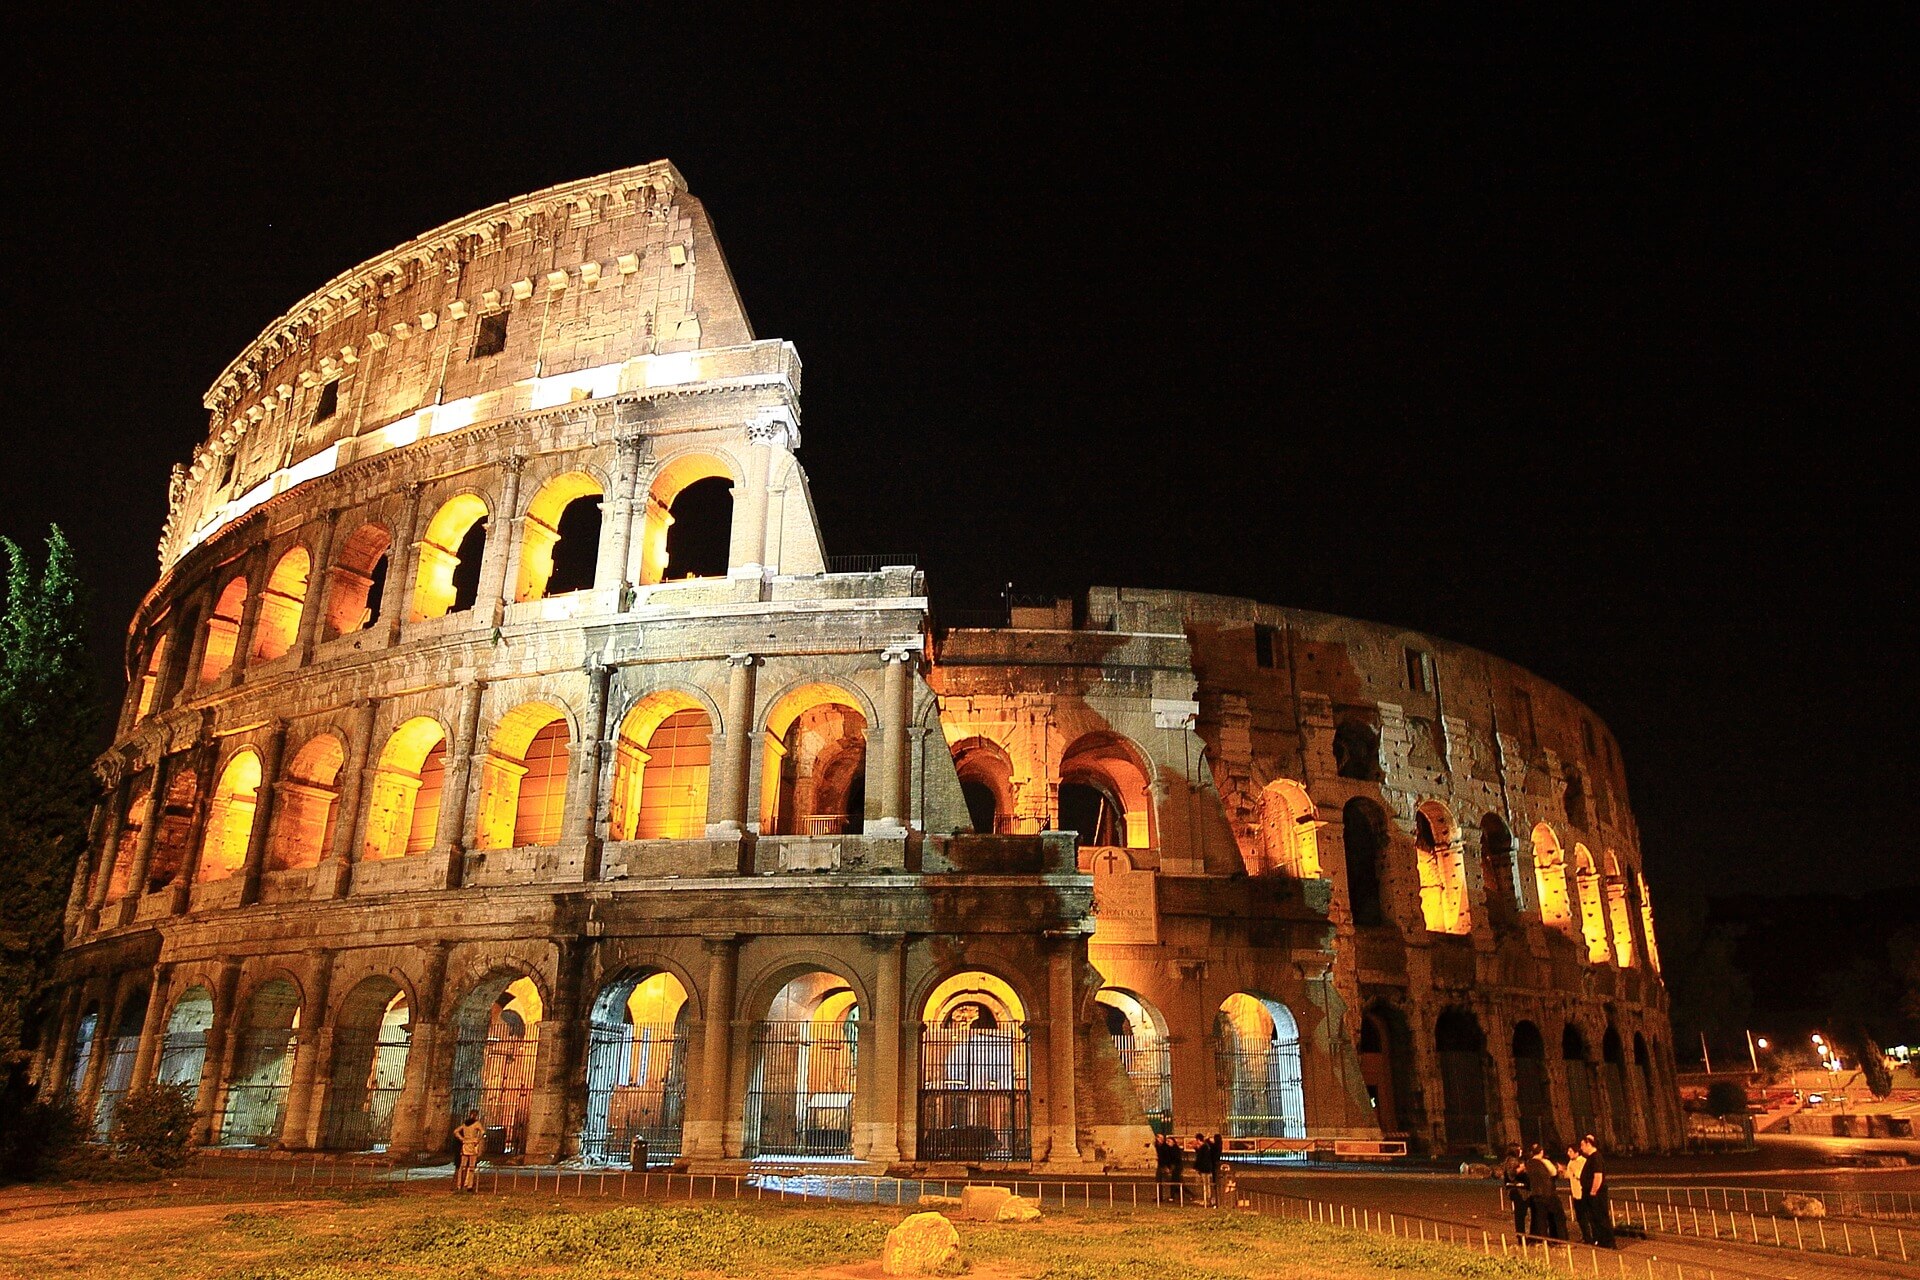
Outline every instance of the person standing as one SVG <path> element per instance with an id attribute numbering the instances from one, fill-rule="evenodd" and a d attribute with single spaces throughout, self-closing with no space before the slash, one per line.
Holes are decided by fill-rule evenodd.
<path id="1" fill-rule="evenodd" d="M 1514 1232 L 1517 1237 L 1526 1234 L 1528 1211 L 1528 1188 L 1525 1161 L 1519 1144 L 1509 1146 L 1506 1158 L 1501 1167 L 1501 1173 L 1505 1194 L 1513 1215 Z"/>
<path id="2" fill-rule="evenodd" d="M 1218 1162 L 1218 1153 L 1204 1133 L 1195 1133 L 1196 1142 L 1194 1164 L 1195 1172 L 1199 1179 L 1203 1207 L 1211 1207 L 1213 1203 L 1214 1178 Z"/>
<path id="3" fill-rule="evenodd" d="M 1586 1203 L 1587 1221 L 1590 1242 L 1602 1248 L 1612 1249 L 1616 1248 L 1611 1218 L 1609 1192 L 1606 1181 L 1604 1160 L 1594 1136 L 1589 1134 L 1582 1138 L 1581 1150 L 1585 1158 L 1582 1166 L 1583 1196 Z"/>
<path id="4" fill-rule="evenodd" d="M 470 1109 L 463 1124 L 454 1129 L 453 1134 L 460 1147 L 454 1186 L 454 1190 L 477 1193 L 477 1167 L 485 1146 L 486 1128 L 481 1122 L 480 1112 L 476 1109 Z"/>
<path id="5" fill-rule="evenodd" d="M 1185 1151 L 1179 1139 L 1170 1134 L 1167 1139 L 1168 1173 L 1170 1183 L 1176 1188 L 1182 1185 L 1184 1174 L 1184 1163 Z"/>
<path id="6" fill-rule="evenodd" d="M 1578 1144 L 1567 1147 L 1565 1169 L 1568 1179 L 1573 1219 L 1583 1243 L 1593 1244 L 1593 1237 L 1589 1222 L 1581 1172 L 1586 1160 Z"/>
<path id="7" fill-rule="evenodd" d="M 1559 1169 L 1546 1155 L 1541 1144 L 1536 1142 L 1530 1145 L 1529 1158 L 1525 1167 L 1528 1195 L 1529 1225 L 1528 1234 L 1544 1238 L 1565 1239 L 1565 1223 L 1559 1207 L 1556 1184 Z"/>
<path id="8" fill-rule="evenodd" d="M 1210 1141 L 1211 1187 L 1211 1202 L 1214 1207 L 1219 1207 L 1225 1204 L 1225 1185 L 1228 1169 L 1224 1157 L 1224 1139 L 1221 1133 L 1215 1132 Z"/>

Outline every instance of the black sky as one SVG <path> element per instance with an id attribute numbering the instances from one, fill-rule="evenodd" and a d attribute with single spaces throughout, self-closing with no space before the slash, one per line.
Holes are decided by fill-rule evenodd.
<path id="1" fill-rule="evenodd" d="M 19 40 L 9 93 L 0 530 L 25 539 L 56 519 L 70 530 L 96 592 L 103 652 L 153 579 L 167 468 L 205 434 L 200 392 L 257 331 L 326 278 L 444 220 L 542 185 L 668 156 L 707 203 L 759 334 L 793 339 L 807 364 L 804 459 L 831 551 L 919 551 L 939 600 L 982 604 L 1008 579 L 1026 591 L 1104 583 L 1213 590 L 1399 623 L 1493 650 L 1557 681 L 1598 710 L 1622 742 L 1655 885 L 1865 889 L 1920 879 L 1910 850 L 1917 699 L 1910 478 L 1896 442 L 1911 429 L 1916 125 L 1912 29 L 1750 28 L 1635 21 L 1588 27 L 1538 13 L 1373 15 L 1321 28 L 1241 12 L 1111 11 L 1041 27 L 1044 10 L 970 11 L 905 27 L 887 16 L 703 19 L 695 10 L 634 5 L 563 19 L 557 7 L 445 7 L 403 19 L 371 8 L 194 20 L 81 12 Z"/>

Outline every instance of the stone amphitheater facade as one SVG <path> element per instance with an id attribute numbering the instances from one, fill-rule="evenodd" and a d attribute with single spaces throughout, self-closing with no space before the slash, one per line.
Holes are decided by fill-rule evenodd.
<path id="1" fill-rule="evenodd" d="M 1670 1149 L 1682 1138 L 1651 909 L 1619 751 L 1600 720 L 1557 687 L 1490 655 L 1391 627 L 1204 594 L 1101 588 L 977 621 L 938 618 L 913 564 L 827 558 L 800 462 L 799 355 L 752 332 L 705 210 L 668 162 L 538 191 L 440 227 L 327 283 L 263 332 L 208 390 L 209 437 L 173 475 L 158 578 L 128 629 L 128 697 L 101 773 L 109 792 L 71 896 L 62 995 L 39 1040 L 39 1084 L 106 1126 L 126 1091 L 156 1079 L 189 1087 L 209 1147 L 433 1156 L 474 1108 L 499 1159 L 658 1160 L 1131 1168 L 1148 1159 L 1148 1129 L 1226 1131 L 1244 1151 L 1457 1151 L 1591 1130 L 1621 1149 Z"/>

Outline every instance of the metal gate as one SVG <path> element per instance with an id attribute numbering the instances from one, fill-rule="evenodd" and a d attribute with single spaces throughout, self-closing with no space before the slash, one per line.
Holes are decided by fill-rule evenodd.
<path id="1" fill-rule="evenodd" d="M 325 1149 L 348 1151 L 383 1150 L 389 1143 L 394 1109 L 403 1088 L 410 1036 L 402 1026 L 336 1030 L 333 1042 L 333 1069 L 323 1122 L 322 1145 Z"/>
<path id="2" fill-rule="evenodd" d="M 762 1021 L 756 1030 L 746 1110 L 745 1152 L 750 1157 L 784 1156 L 844 1159 L 851 1156 L 857 1056 L 857 1020 L 842 1022 Z"/>
<path id="3" fill-rule="evenodd" d="M 222 1143 L 237 1145 L 268 1145 L 278 1137 L 284 1120 L 298 1034 L 287 1028 L 254 1028 L 241 1033 L 227 1096 L 221 1138 Z"/>
<path id="4" fill-rule="evenodd" d="M 581 1137 L 581 1157 L 593 1163 L 627 1163 L 636 1137 L 646 1142 L 649 1160 L 677 1157 L 681 1151 L 684 1110 L 684 1064 L 687 1043 L 677 1024 L 609 1024 L 594 1022 L 590 1026 L 587 1062 L 587 1109 Z"/>
<path id="5" fill-rule="evenodd" d="M 1231 1033 L 1216 1043 L 1216 1080 L 1225 1096 L 1227 1137 L 1306 1137 L 1300 1044 L 1297 1038 L 1251 1043 Z"/>
<path id="6" fill-rule="evenodd" d="M 190 1089 L 197 1090 L 203 1074 L 207 1050 L 207 1033 L 203 1031 L 168 1033 L 163 1040 L 157 1078 L 158 1083 L 169 1085 L 185 1085 Z"/>
<path id="7" fill-rule="evenodd" d="M 1443 1086 L 1445 1139 L 1450 1148 L 1482 1147 L 1487 1143 L 1488 1123 L 1485 1060 L 1481 1050 L 1441 1050 L 1438 1054 Z"/>
<path id="8" fill-rule="evenodd" d="M 95 1132 L 103 1137 L 109 1134 L 121 1103 L 129 1090 L 139 1044 L 139 1035 L 117 1037 L 109 1043 L 95 1114 Z"/>
<path id="9" fill-rule="evenodd" d="M 1142 1039 L 1129 1032 L 1110 1036 L 1128 1077 L 1134 1086 L 1144 1113 L 1154 1132 L 1164 1134 L 1172 1133 L 1172 1107 L 1169 1045 L 1158 1036 Z"/>
<path id="10" fill-rule="evenodd" d="M 920 1051 L 919 1157 L 926 1160 L 1023 1161 L 1031 1159 L 1029 1049 L 1025 1026 L 986 1029 L 957 1026 L 923 1026 Z"/>
<path id="11" fill-rule="evenodd" d="M 1537 1057 L 1518 1056 L 1514 1060 L 1522 1144 L 1538 1142 L 1547 1147 L 1552 1146 L 1554 1122 L 1544 1060 Z"/>
<path id="12" fill-rule="evenodd" d="M 452 1114 L 456 1125 L 463 1123 L 468 1111 L 477 1109 L 488 1132 L 487 1154 L 501 1156 L 522 1153 L 525 1149 L 538 1041 L 531 1038 L 464 1035 L 456 1042 L 453 1071 Z"/>

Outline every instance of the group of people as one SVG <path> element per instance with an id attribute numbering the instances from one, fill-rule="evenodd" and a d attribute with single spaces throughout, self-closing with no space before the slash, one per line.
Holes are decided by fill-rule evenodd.
<path id="1" fill-rule="evenodd" d="M 1540 1143 L 1532 1143 L 1523 1159 L 1519 1145 L 1511 1146 L 1501 1172 L 1517 1235 L 1563 1240 L 1568 1239 L 1567 1216 L 1559 1194 L 1558 1181 L 1563 1172 L 1567 1178 L 1572 1215 L 1583 1243 L 1609 1249 L 1616 1248 L 1603 1155 L 1593 1134 L 1587 1134 L 1575 1145 L 1567 1147 L 1565 1165 L 1555 1163 Z"/>
<path id="2" fill-rule="evenodd" d="M 1195 1133 L 1192 1143 L 1194 1170 L 1199 1177 L 1203 1205 L 1211 1207 L 1221 1202 L 1223 1178 L 1228 1168 L 1222 1161 L 1224 1142 L 1222 1134 L 1216 1133 L 1209 1137 L 1203 1133 Z M 1187 1145 L 1177 1136 L 1156 1134 L 1153 1142 L 1156 1166 L 1156 1180 L 1177 1185 L 1183 1181 Z"/>

